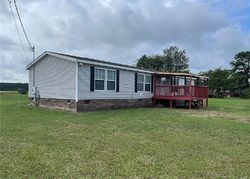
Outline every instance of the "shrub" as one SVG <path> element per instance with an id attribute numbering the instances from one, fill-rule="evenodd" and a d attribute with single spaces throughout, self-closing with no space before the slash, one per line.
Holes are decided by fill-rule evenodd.
<path id="1" fill-rule="evenodd" d="M 243 90 L 240 95 L 240 97 L 246 99 L 250 99 L 250 88 Z"/>

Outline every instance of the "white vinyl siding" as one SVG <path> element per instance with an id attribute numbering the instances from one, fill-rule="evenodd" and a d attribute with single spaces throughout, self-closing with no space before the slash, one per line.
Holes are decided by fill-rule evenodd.
<path id="1" fill-rule="evenodd" d="M 29 73 L 29 83 L 28 88 L 29 86 L 28 90 L 29 88 L 28 92 L 28 96 L 30 97 L 33 97 L 34 95 L 32 90 L 33 88 L 33 84 L 34 80 L 33 75 L 34 68 L 33 70 L 34 66 L 32 66 L 31 68 L 30 66 Z"/>
<path id="2" fill-rule="evenodd" d="M 37 87 L 37 91 L 39 91 L 40 97 L 43 98 L 69 99 L 75 99 L 76 91 L 76 62 L 69 61 L 61 59 L 48 55 L 44 57 L 43 58 L 43 59 L 39 61 L 29 68 L 30 77 L 29 81 L 30 85 L 29 83 L 30 88 L 33 86 Z M 33 70 L 34 68 L 35 66 L 35 71 Z M 35 81 L 35 85 L 33 84 Z"/>
<path id="3" fill-rule="evenodd" d="M 135 72 L 144 75 L 149 75 L 151 76 L 150 72 L 145 72 L 141 70 L 135 71 L 135 69 L 124 69 L 124 67 L 112 67 L 109 65 L 105 66 L 99 65 L 93 66 L 97 69 L 105 69 L 105 74 L 101 73 L 98 77 L 94 78 L 94 80 L 104 80 L 104 90 L 100 90 L 90 91 L 90 67 L 92 65 L 85 63 L 80 64 L 77 67 L 78 62 L 74 61 L 74 59 L 64 59 L 58 56 L 48 54 L 45 55 L 35 63 L 29 67 L 29 96 L 32 97 L 32 92 L 30 91 L 36 87 L 39 92 L 41 98 L 69 99 L 76 99 L 77 96 L 79 100 L 100 99 L 135 99 L 152 98 L 152 94 L 144 91 L 140 91 L 136 93 L 134 89 L 135 85 Z M 117 87 L 117 70 L 119 70 L 119 91 L 116 91 Z"/>
<path id="4" fill-rule="evenodd" d="M 151 98 L 153 94 L 152 93 L 140 92 L 135 93 L 134 90 L 135 75 L 134 74 L 135 72 L 133 71 L 118 69 L 107 68 L 103 66 L 95 66 L 95 70 L 97 68 L 105 69 L 114 71 L 118 70 L 120 71 L 119 78 L 119 93 L 114 90 L 95 91 L 93 92 L 90 91 L 90 65 L 86 64 L 81 65 L 83 66 L 79 66 L 79 73 L 78 77 L 79 81 L 78 80 L 79 88 L 79 100 L 100 99 L 134 99 Z M 106 74 L 107 79 L 111 79 L 115 78 L 116 81 L 116 72 L 114 77 L 109 77 L 108 78 Z"/>

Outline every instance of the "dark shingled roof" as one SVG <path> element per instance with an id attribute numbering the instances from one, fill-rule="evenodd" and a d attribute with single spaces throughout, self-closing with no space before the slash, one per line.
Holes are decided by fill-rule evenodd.
<path id="1" fill-rule="evenodd" d="M 104 63 L 102 64 L 112 65 L 124 67 L 129 68 L 141 70 L 144 70 L 154 72 L 151 70 L 145 69 L 136 67 L 131 65 L 127 65 L 113 62 L 106 61 L 97 59 L 90 58 L 77 56 L 65 54 L 64 53 L 60 53 L 49 51 L 47 51 L 47 52 L 55 54 L 60 55 L 67 57 L 69 57 L 81 60 L 85 60 L 91 62 Z"/>

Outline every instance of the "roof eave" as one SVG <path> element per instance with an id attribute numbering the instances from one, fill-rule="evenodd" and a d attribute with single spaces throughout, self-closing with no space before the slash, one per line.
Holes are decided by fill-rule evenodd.
<path id="1" fill-rule="evenodd" d="M 26 65 L 25 69 L 27 70 L 34 64 L 41 59 L 46 55 L 49 53 L 46 51 L 40 55 L 35 59 L 32 61 L 27 65 Z"/>
<path id="2" fill-rule="evenodd" d="M 190 73 L 186 73 L 176 72 L 155 72 L 156 76 L 157 74 L 160 75 L 168 75 L 183 76 L 190 76 L 191 75 L 193 77 L 203 78 L 207 78 L 209 77 L 194 74 Z"/>
<path id="3" fill-rule="evenodd" d="M 117 65 L 107 64 L 104 62 L 92 62 L 88 60 L 73 58 L 75 57 L 68 57 L 60 54 L 47 51 L 46 51 L 38 57 L 26 66 L 25 69 L 27 70 L 33 65 L 44 57 L 44 56 L 49 55 L 59 58 L 60 58 L 71 61 L 80 62 L 91 65 L 96 65 L 109 67 L 114 68 L 124 69 L 127 70 L 141 72 L 153 74 L 155 72 L 151 71 L 142 69 L 126 67 Z"/>

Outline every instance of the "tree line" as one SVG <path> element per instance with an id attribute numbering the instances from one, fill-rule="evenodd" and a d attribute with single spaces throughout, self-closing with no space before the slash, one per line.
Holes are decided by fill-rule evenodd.
<path id="1" fill-rule="evenodd" d="M 230 64 L 231 68 L 229 69 L 224 69 L 220 67 L 215 69 L 206 71 L 204 72 L 200 72 L 201 75 L 205 75 L 209 77 L 209 86 L 210 92 L 212 92 L 214 96 L 221 97 L 225 96 L 225 94 L 227 94 L 231 96 L 240 96 L 245 97 L 249 96 L 250 98 L 250 51 L 241 51 L 235 55 L 233 60 L 230 61 Z"/>
<path id="2" fill-rule="evenodd" d="M 222 97 L 226 95 L 226 94 L 234 96 L 245 95 L 250 97 L 250 51 L 241 51 L 234 56 L 234 60 L 233 58 L 230 62 L 231 69 L 224 69 L 221 67 L 198 73 L 201 75 L 209 76 L 209 90 L 211 95 L 218 97 Z M 137 60 L 137 67 L 152 70 L 170 72 L 190 72 L 189 67 L 189 59 L 186 54 L 186 50 L 181 50 L 175 46 L 171 46 L 168 48 L 164 49 L 162 54 L 158 54 L 150 56 L 144 55 Z"/>
<path id="3" fill-rule="evenodd" d="M 28 89 L 28 83 L 5 83 L 1 82 L 0 85 L 0 91 L 17 91 L 22 89 L 22 91 L 27 93 Z"/>

